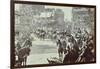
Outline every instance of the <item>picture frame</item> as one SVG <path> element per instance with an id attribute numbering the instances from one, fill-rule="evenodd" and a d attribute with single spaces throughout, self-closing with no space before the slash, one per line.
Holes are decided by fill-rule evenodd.
<path id="1" fill-rule="evenodd" d="M 27 1 L 15 0 L 11 0 L 11 52 L 10 50 L 11 54 L 11 69 L 18 68 L 18 69 L 23 68 L 41 67 L 44 66 L 53 66 L 68 65 L 85 64 L 96 63 L 96 6 L 94 5 L 86 5 L 74 4 L 56 3 L 43 2 Z"/>

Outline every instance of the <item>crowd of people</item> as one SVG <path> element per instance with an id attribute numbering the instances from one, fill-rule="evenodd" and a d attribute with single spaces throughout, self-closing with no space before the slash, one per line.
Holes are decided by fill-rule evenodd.
<path id="1" fill-rule="evenodd" d="M 77 32 L 75 33 L 67 33 L 67 31 L 62 31 L 55 35 L 57 36 L 56 41 L 56 42 L 58 49 L 59 60 L 63 63 L 67 64 L 70 63 L 82 63 L 80 62 L 85 63 L 83 62 L 87 63 L 85 62 L 91 62 L 95 61 L 95 40 L 94 35 L 89 33 L 85 30 L 83 31 L 79 28 Z M 55 63 L 55 61 L 52 62 Z M 49 61 L 50 63 L 50 60 Z"/>
<path id="2" fill-rule="evenodd" d="M 28 38 L 27 36 L 23 41 L 24 42 L 18 41 L 16 41 L 15 50 L 15 56 L 17 56 L 16 59 L 16 64 L 17 66 L 26 65 L 27 59 L 28 54 L 29 56 L 31 49 L 30 51 L 30 47 L 32 46 L 31 34 L 32 34 L 36 35 L 32 38 L 37 37 L 39 39 L 43 39 L 43 40 L 47 39 L 51 39 L 52 42 L 53 40 L 57 43 L 56 44 L 58 51 L 59 59 L 60 63 L 66 63 L 64 64 L 71 63 L 75 63 L 86 62 L 90 62 L 95 61 L 95 48 L 94 44 L 95 46 L 94 39 L 95 39 L 93 34 L 88 33 L 86 30 L 83 31 L 79 28 L 77 32 L 75 33 L 70 33 L 65 30 L 59 31 L 61 30 L 52 30 L 46 31 L 48 30 L 39 29 L 31 33 L 30 32 L 30 37 L 28 34 Z M 55 63 L 54 61 L 52 64 Z"/>

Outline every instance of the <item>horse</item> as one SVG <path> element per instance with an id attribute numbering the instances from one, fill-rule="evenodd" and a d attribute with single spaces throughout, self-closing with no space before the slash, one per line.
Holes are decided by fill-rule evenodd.
<path id="1" fill-rule="evenodd" d="M 58 52 L 60 60 L 61 59 L 63 51 L 63 48 L 61 46 L 61 42 L 58 38 L 58 41 L 56 42 L 58 47 Z"/>
<path id="2" fill-rule="evenodd" d="M 78 57 L 78 53 L 74 50 L 69 50 L 71 51 L 68 51 L 67 55 L 66 53 L 63 61 L 64 64 L 75 63 L 75 61 L 76 61 Z"/>
<path id="3" fill-rule="evenodd" d="M 29 47 L 25 47 L 23 48 L 22 48 L 19 50 L 17 56 L 18 54 L 18 66 L 22 66 L 23 64 L 23 66 L 26 65 L 27 61 L 27 57 L 30 53 L 30 48 Z"/>
<path id="4" fill-rule="evenodd" d="M 39 35 L 41 39 L 45 39 L 46 33 L 45 32 L 41 32 L 43 33 L 39 33 L 41 34 Z"/>
<path id="5" fill-rule="evenodd" d="M 64 39 L 62 42 L 59 38 L 57 42 L 56 41 L 58 48 L 59 59 L 62 61 L 63 57 L 63 52 L 65 55 L 66 49 L 66 41 Z"/>
<path id="6" fill-rule="evenodd" d="M 22 44 L 22 47 L 18 50 L 17 51 L 18 60 L 17 63 L 18 61 L 18 66 L 26 65 L 27 59 L 28 54 L 29 56 L 31 49 L 30 51 L 30 46 L 32 46 L 32 42 L 28 39 Z"/>
<path id="7" fill-rule="evenodd" d="M 79 50 L 78 45 L 75 39 L 71 34 L 69 40 L 70 45 L 68 46 L 67 47 L 67 53 L 65 55 L 63 62 L 64 64 L 75 63 L 75 62 L 77 59 L 79 55 L 78 52 Z"/>

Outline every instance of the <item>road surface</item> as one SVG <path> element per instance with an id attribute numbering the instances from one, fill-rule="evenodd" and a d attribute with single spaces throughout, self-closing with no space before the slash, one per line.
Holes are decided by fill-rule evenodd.
<path id="1" fill-rule="evenodd" d="M 38 39 L 35 39 L 32 43 L 31 51 L 29 56 L 28 57 L 27 61 L 27 65 L 31 65 L 40 64 L 48 64 L 47 58 L 54 57 L 58 57 L 57 51 L 57 47 L 55 42 L 49 39 L 42 40 Z"/>

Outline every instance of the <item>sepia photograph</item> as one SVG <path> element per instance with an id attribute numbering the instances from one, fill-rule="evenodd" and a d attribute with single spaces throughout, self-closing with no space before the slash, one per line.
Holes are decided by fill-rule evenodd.
<path id="1" fill-rule="evenodd" d="M 34 66 L 38 67 L 38 65 L 43 66 L 48 65 L 66 65 L 92 63 L 96 63 L 96 6 L 81 5 L 59 4 L 48 3 L 32 2 L 15 2 L 13 3 L 12 16 L 12 20 L 11 24 L 12 28 L 12 33 L 13 33 L 11 37 L 12 41 L 11 45 L 12 49 L 11 54 L 11 64 L 15 67 L 21 67 Z"/>

